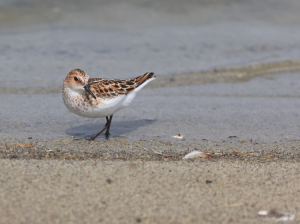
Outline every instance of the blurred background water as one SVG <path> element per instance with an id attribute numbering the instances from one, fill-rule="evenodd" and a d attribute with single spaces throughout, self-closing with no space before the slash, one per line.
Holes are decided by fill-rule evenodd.
<path id="1" fill-rule="evenodd" d="M 208 70 L 232 67 L 239 67 L 253 64 L 287 60 L 298 60 L 300 56 L 300 31 L 299 26 L 300 16 L 298 12 L 300 8 L 300 2 L 293 0 L 282 1 L 276 0 L 245 0 L 241 1 L 231 0 L 216 0 L 160 1 L 156 0 L 100 1 L 93 0 L 81 1 L 64 0 L 60 1 L 49 1 L 27 0 L 21 1 L 6 2 L 0 6 L 0 51 L 0 75 L 4 73 L 0 87 L 8 87 L 13 81 L 16 88 L 25 87 L 33 88 L 38 86 L 44 88 L 61 87 L 61 77 L 68 73 L 71 69 L 79 67 L 94 76 L 100 77 L 123 78 L 136 76 L 148 71 L 155 71 L 157 75 L 184 72 Z M 26 75 L 27 79 L 20 81 L 20 75 Z"/>

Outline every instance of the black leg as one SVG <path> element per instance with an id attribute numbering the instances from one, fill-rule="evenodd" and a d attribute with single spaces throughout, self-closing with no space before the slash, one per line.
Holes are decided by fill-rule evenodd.
<path id="1" fill-rule="evenodd" d="M 112 119 L 113 115 L 111 115 L 109 121 L 106 131 L 105 136 L 106 134 L 106 139 L 108 139 L 110 134 L 109 132 Z"/>
<path id="2" fill-rule="evenodd" d="M 104 131 L 108 128 L 110 123 L 108 117 L 108 115 L 106 118 L 107 122 L 103 128 L 102 130 L 92 137 L 91 136 L 91 140 L 93 140 Z"/>

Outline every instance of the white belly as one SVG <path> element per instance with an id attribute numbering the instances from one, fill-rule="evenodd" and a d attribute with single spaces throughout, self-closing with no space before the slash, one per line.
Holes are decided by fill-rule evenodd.
<path id="1" fill-rule="evenodd" d="M 84 102 L 79 96 L 74 96 L 63 97 L 64 102 L 67 108 L 72 112 L 80 116 L 92 118 L 97 118 L 109 116 L 113 115 L 116 112 L 127 106 L 131 103 L 134 98 L 136 94 L 133 92 L 126 95 L 120 95 L 116 97 L 109 99 L 97 98 L 97 102 L 95 99 L 94 104 L 89 104 L 88 102 Z"/>
<path id="2" fill-rule="evenodd" d="M 134 96 L 130 94 L 129 94 L 127 95 L 120 95 L 116 97 L 111 99 L 103 100 L 103 104 L 99 104 L 99 106 L 95 107 L 90 107 L 88 111 L 83 115 L 80 116 L 82 116 L 96 118 L 110 116 L 114 114 L 116 112 L 122 109 L 130 104 L 135 96 L 135 93 Z"/>

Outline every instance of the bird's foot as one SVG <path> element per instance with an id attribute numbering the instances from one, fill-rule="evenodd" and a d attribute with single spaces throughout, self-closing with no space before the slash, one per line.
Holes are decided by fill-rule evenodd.
<path id="1" fill-rule="evenodd" d="M 93 136 L 89 139 L 92 140 L 96 140 L 94 139 L 98 136 L 96 135 Z"/>
<path id="2" fill-rule="evenodd" d="M 110 133 L 108 132 L 109 133 L 105 133 L 106 139 L 110 139 L 109 138 Z"/>

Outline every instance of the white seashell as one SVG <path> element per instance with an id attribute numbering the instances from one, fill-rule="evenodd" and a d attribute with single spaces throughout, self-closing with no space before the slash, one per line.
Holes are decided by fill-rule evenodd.
<path id="1" fill-rule="evenodd" d="M 268 215 L 268 211 L 264 210 L 262 210 L 258 212 L 258 215 L 264 216 Z"/>
<path id="2" fill-rule="evenodd" d="M 180 134 L 179 134 L 175 136 L 172 136 L 172 138 L 175 138 L 180 139 L 184 137 Z"/>
<path id="3" fill-rule="evenodd" d="M 280 218 L 276 219 L 276 222 L 285 222 L 294 220 L 295 216 L 295 214 L 290 215 L 292 216 L 284 216 Z"/>
<path id="4" fill-rule="evenodd" d="M 294 220 L 295 216 L 295 214 L 292 214 L 290 217 L 290 221 Z"/>
<path id="5" fill-rule="evenodd" d="M 193 152 L 189 153 L 186 155 L 185 156 L 183 159 L 188 159 L 200 157 L 201 158 L 206 158 L 211 157 L 211 155 L 203 152 L 195 151 L 191 151 Z"/>

